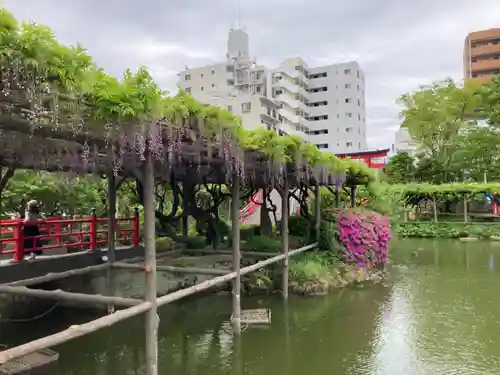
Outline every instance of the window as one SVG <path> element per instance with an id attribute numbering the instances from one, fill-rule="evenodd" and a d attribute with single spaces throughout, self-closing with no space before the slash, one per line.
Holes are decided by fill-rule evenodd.
<path id="1" fill-rule="evenodd" d="M 191 80 L 191 75 L 190 74 L 186 74 L 185 76 L 185 80 L 187 81 Z"/>
<path id="2" fill-rule="evenodd" d="M 360 78 L 360 73 L 358 69 L 357 72 L 357 78 Z"/>
<path id="3" fill-rule="evenodd" d="M 353 142 L 346 142 L 346 146 L 347 148 L 351 148 L 353 144 L 351 143 Z"/>
<path id="4" fill-rule="evenodd" d="M 321 130 L 316 130 L 306 131 L 306 134 L 313 135 L 329 134 L 328 133 L 328 129 L 319 129 Z"/>
<path id="5" fill-rule="evenodd" d="M 361 105 L 360 99 L 357 99 L 358 106 L 362 106 Z"/>
<path id="6" fill-rule="evenodd" d="M 350 83 L 346 83 L 345 85 L 345 89 L 350 89 L 351 88 L 351 84 Z"/>
<path id="7" fill-rule="evenodd" d="M 311 93 L 323 92 L 328 90 L 329 89 L 325 86 L 326 87 L 322 87 L 310 89 L 309 88 L 308 92 Z"/>
<path id="8" fill-rule="evenodd" d="M 352 132 L 353 128 L 351 127 L 347 127 L 346 129 L 346 133 L 348 133 Z"/>
<path id="9" fill-rule="evenodd" d="M 328 115 L 324 115 L 320 116 L 314 116 L 309 118 L 310 121 L 317 121 L 326 120 L 328 119 Z"/>
<path id="10" fill-rule="evenodd" d="M 346 117 L 351 118 L 352 118 L 352 113 L 346 113 Z"/>
<path id="11" fill-rule="evenodd" d="M 344 72 L 345 75 L 351 74 L 351 69 L 345 69 Z"/>
<path id="12" fill-rule="evenodd" d="M 228 111 L 232 112 L 233 109 L 231 105 L 230 105 L 227 107 Z"/>
<path id="13" fill-rule="evenodd" d="M 247 103 L 242 103 L 241 105 L 243 113 L 244 112 L 250 112 L 251 110 L 251 103 L 249 102 L 245 102 Z"/>
<path id="14" fill-rule="evenodd" d="M 261 77 L 261 73 L 259 72 L 257 73 L 256 74 L 256 78 L 258 81 Z"/>
<path id="15" fill-rule="evenodd" d="M 351 103 L 352 101 L 352 99 L 350 98 L 345 98 L 345 103 Z"/>
<path id="16" fill-rule="evenodd" d="M 204 75 L 205 74 L 201 73 L 201 78 L 205 77 L 204 76 Z"/>
<path id="17" fill-rule="evenodd" d="M 190 94 L 191 93 L 191 89 L 192 88 L 189 87 L 185 88 L 184 92 L 185 90 L 185 93 Z"/>
<path id="18" fill-rule="evenodd" d="M 261 92 L 261 86 L 259 85 L 257 86 L 256 87 L 256 92 L 259 93 Z"/>
<path id="19" fill-rule="evenodd" d="M 327 143 L 325 144 L 317 144 L 316 146 L 321 149 L 323 149 L 328 148 L 328 144 Z"/>
<path id="20" fill-rule="evenodd" d="M 361 121 L 361 117 L 359 113 L 358 116 L 358 121 Z"/>
<path id="21" fill-rule="evenodd" d="M 215 74 L 215 70 L 213 70 L 211 72 L 213 76 Z"/>
<path id="22" fill-rule="evenodd" d="M 200 91 L 204 91 L 204 87 L 202 85 L 200 89 L 202 90 Z"/>
<path id="23" fill-rule="evenodd" d="M 357 87 L 357 91 L 360 91 L 360 87 L 358 83 Z"/>
<path id="24" fill-rule="evenodd" d="M 310 79 L 323 78 L 327 77 L 327 73 L 325 72 L 323 73 L 311 74 L 307 77 Z"/>
<path id="25" fill-rule="evenodd" d="M 212 84 L 212 88 L 215 88 L 215 84 Z"/>
<path id="26" fill-rule="evenodd" d="M 328 105 L 328 102 L 326 101 L 321 101 L 319 102 L 312 102 L 308 104 L 309 107 L 313 107 L 324 106 Z"/>

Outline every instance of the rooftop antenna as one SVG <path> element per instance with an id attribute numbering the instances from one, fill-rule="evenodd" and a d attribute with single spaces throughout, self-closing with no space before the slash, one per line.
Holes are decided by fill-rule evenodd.
<path id="1" fill-rule="evenodd" d="M 238 3 L 237 8 L 237 28 L 240 29 L 241 29 L 241 8 L 240 3 Z"/>

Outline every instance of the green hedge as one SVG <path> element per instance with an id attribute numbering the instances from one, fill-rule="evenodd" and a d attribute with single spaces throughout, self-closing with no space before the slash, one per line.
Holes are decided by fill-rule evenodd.
<path id="1" fill-rule="evenodd" d="M 404 237 L 431 238 L 447 238 L 476 237 L 485 238 L 496 237 L 500 237 L 500 224 L 462 223 L 444 223 L 422 222 L 399 223 L 395 228 L 397 235 Z"/>

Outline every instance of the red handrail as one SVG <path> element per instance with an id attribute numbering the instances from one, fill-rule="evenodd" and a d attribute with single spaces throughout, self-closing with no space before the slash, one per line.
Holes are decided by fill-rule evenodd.
<path id="1" fill-rule="evenodd" d="M 87 248 L 95 252 L 100 246 L 108 244 L 108 230 L 109 220 L 106 218 L 97 218 L 94 212 L 90 217 L 74 219 L 60 219 L 60 217 L 49 218 L 35 222 L 25 222 L 21 219 L 14 219 L 0 220 L 0 255 L 13 254 L 14 260 L 19 261 L 23 260 L 26 252 L 41 251 L 69 247 L 80 247 L 82 250 Z M 130 241 L 133 246 L 139 245 L 140 241 L 140 222 L 138 210 L 136 208 L 134 216 L 126 218 L 116 218 L 115 231 L 117 240 Z M 28 225 L 39 225 L 40 236 L 24 237 L 24 227 Z M 25 240 L 40 240 L 48 243 L 27 249 L 28 251 L 24 249 Z M 11 250 L 6 248 L 11 246 Z"/>

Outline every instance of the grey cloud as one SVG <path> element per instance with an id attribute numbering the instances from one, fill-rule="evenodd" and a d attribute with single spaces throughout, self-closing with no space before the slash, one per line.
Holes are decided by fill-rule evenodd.
<path id="1" fill-rule="evenodd" d="M 367 79 L 367 120 L 371 147 L 388 147 L 392 142 L 394 129 L 399 125 L 398 108 L 395 101 L 398 96 L 434 80 L 450 77 L 460 79 L 462 75 L 462 52 L 464 36 L 470 31 L 499 25 L 500 2 L 496 0 L 421 0 L 416 2 L 408 0 L 255 0 L 241 3 L 240 18 L 250 35 L 252 55 L 269 66 L 278 64 L 281 59 L 292 56 L 302 56 L 312 65 L 356 59 L 365 71 Z M 214 62 L 223 59 L 228 28 L 237 24 L 237 2 L 230 0 L 205 1 L 199 0 L 145 0 L 141 2 L 129 0 L 4 0 L 4 5 L 18 17 L 27 20 L 32 19 L 52 27 L 63 42 L 70 43 L 82 42 L 100 65 L 117 75 L 127 67 L 148 66 L 157 80 L 168 90 L 175 90 L 176 73 L 186 65 L 193 66 Z"/>

